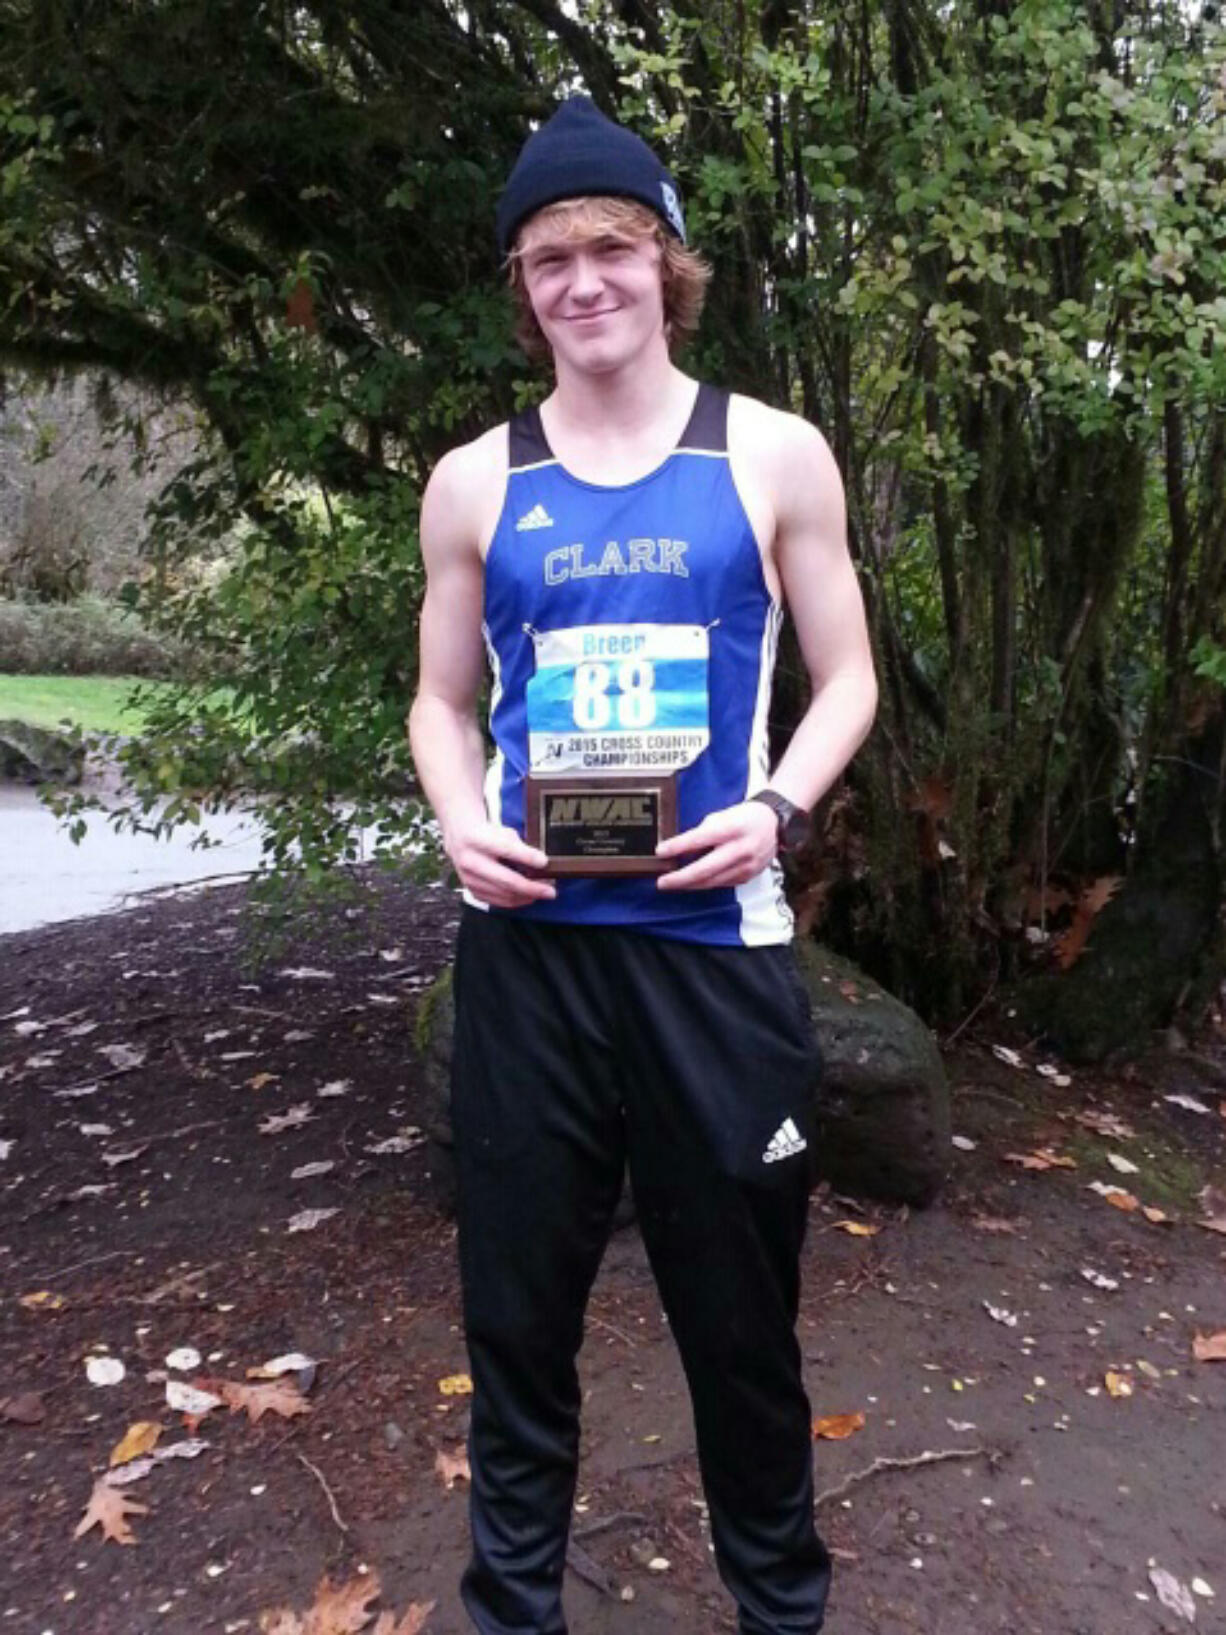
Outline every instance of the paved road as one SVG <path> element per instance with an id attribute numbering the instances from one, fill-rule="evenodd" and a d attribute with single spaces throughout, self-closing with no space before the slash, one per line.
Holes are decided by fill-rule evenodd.
<path id="1" fill-rule="evenodd" d="M 36 790 L 0 781 L 0 935 L 74 918 L 130 907 L 135 893 L 216 876 L 231 876 L 256 870 L 261 858 L 261 825 L 251 813 L 239 810 L 208 817 L 202 828 L 221 845 L 192 850 L 191 839 L 201 831 L 181 825 L 168 840 L 126 832 L 116 833 L 101 812 L 87 816 L 87 832 L 78 846 L 70 840 L 67 829 L 40 803 Z M 368 855 L 376 833 L 370 830 L 363 836 Z"/>

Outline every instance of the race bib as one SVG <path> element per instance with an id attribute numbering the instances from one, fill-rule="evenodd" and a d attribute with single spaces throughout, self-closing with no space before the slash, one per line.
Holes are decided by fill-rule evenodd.
<path id="1" fill-rule="evenodd" d="M 535 646 L 536 672 L 525 687 L 531 772 L 537 775 L 581 770 L 594 775 L 654 770 L 665 773 L 689 766 L 709 744 L 709 635 L 700 625 L 604 624 L 539 633 L 529 631 Z"/>

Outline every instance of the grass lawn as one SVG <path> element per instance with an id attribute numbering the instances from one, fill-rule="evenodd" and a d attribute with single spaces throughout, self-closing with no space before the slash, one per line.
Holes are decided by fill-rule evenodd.
<path id="1" fill-rule="evenodd" d="M 0 720 L 15 719 L 46 728 L 54 728 L 66 718 L 87 731 L 132 733 L 140 729 L 144 712 L 128 707 L 133 687 L 157 687 L 169 684 L 139 681 L 135 678 L 103 676 L 40 676 L 0 674 Z"/>

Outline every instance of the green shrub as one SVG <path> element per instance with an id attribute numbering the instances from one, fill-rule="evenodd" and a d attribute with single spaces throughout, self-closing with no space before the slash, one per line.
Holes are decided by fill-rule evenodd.
<path id="1" fill-rule="evenodd" d="M 148 631 L 136 614 L 116 603 L 92 595 L 62 605 L 0 598 L 0 674 L 117 675 L 170 679 L 183 673 L 183 656 L 177 645 Z"/>

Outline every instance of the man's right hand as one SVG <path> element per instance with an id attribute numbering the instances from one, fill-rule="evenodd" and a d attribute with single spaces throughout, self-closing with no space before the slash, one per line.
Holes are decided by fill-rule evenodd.
<path id="1" fill-rule="evenodd" d="M 513 829 L 482 819 L 454 826 L 443 834 L 445 849 L 463 885 L 478 901 L 502 908 L 520 907 L 535 901 L 552 899 L 557 895 L 554 884 L 527 871 L 540 871 L 547 865 L 547 856 L 542 852 L 527 845 Z"/>

